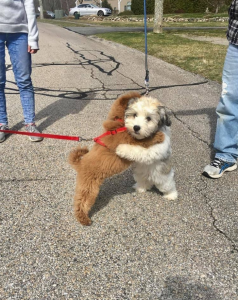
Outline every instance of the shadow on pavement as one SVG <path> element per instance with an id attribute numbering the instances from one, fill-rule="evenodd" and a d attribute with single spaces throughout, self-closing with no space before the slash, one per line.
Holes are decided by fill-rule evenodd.
<path id="1" fill-rule="evenodd" d="M 46 107 L 36 114 L 36 122 L 38 122 L 43 119 L 45 120 L 37 127 L 38 127 L 40 131 L 43 131 L 49 127 L 56 122 L 60 120 L 66 116 L 74 114 L 78 114 L 81 111 L 89 104 L 91 100 L 84 100 L 82 96 L 81 98 L 79 92 L 77 97 L 75 94 L 76 98 L 70 98 L 66 100 L 64 99 L 60 99 L 54 102 Z M 18 130 L 22 128 L 22 126 L 23 122 L 18 122 L 20 123 L 15 124 L 12 129 L 14 130 Z"/>
<path id="2" fill-rule="evenodd" d="M 134 192 L 133 185 L 135 183 L 131 174 L 130 168 L 124 172 L 120 174 L 114 176 L 105 180 L 103 184 L 101 185 L 99 194 L 93 207 L 90 213 L 90 217 L 91 217 L 98 212 L 108 205 L 111 200 L 113 201 L 113 197 L 119 195 L 123 195 L 128 193 L 132 193 Z"/>
<path id="3" fill-rule="evenodd" d="M 211 154 L 210 155 L 211 159 L 213 159 L 215 154 L 215 150 L 213 148 L 213 143 L 215 135 L 217 119 L 215 108 L 203 108 L 205 109 L 189 110 L 185 110 L 175 111 L 173 112 L 174 116 L 178 119 L 180 119 L 179 116 L 194 116 L 203 115 L 207 116 L 207 117 L 209 121 L 210 133 L 210 137 L 209 141 L 205 141 L 202 136 L 200 138 L 203 142 L 207 144 L 211 150 Z"/>
<path id="4" fill-rule="evenodd" d="M 213 290 L 213 289 L 203 284 L 199 283 L 195 283 L 185 277 L 176 276 L 174 277 L 168 277 L 165 282 L 165 286 L 160 297 L 157 299 L 162 300 L 222 300 Z"/>

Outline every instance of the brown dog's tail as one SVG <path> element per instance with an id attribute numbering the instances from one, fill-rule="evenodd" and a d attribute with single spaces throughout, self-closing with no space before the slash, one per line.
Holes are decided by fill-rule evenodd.
<path id="1" fill-rule="evenodd" d="M 69 164 L 70 164 L 74 167 L 78 166 L 79 165 L 81 160 L 83 156 L 89 152 L 88 148 L 86 147 L 80 148 L 82 147 L 79 147 L 75 149 L 70 152 L 68 159 Z"/>

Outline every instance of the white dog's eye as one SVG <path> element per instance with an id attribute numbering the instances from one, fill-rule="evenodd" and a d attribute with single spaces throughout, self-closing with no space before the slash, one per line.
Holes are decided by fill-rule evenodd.
<path id="1" fill-rule="evenodd" d="M 147 121 L 151 121 L 151 118 L 149 117 L 146 118 Z"/>
<path id="2" fill-rule="evenodd" d="M 137 116 L 137 114 L 134 114 L 133 117 L 136 118 Z"/>

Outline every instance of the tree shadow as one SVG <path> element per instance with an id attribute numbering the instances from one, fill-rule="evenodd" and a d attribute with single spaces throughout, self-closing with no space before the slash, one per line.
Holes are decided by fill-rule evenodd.
<path id="1" fill-rule="evenodd" d="M 71 97 L 76 98 L 90 99 L 91 101 L 96 100 L 102 100 L 100 101 L 108 100 L 112 100 L 111 98 L 107 98 L 106 93 L 109 92 L 115 92 L 118 97 L 122 93 L 126 93 L 132 91 L 137 91 L 142 95 L 146 95 L 146 91 L 144 86 L 137 83 L 133 83 L 137 86 L 130 88 L 125 88 L 125 85 L 121 84 L 117 84 L 114 86 L 120 86 L 115 88 L 106 87 L 86 90 L 82 91 L 77 88 L 77 91 L 65 89 L 52 89 L 46 88 L 34 87 L 35 95 L 39 95 L 52 98 L 63 98 L 70 99 Z M 197 82 L 188 84 L 176 85 L 156 86 L 150 87 L 150 92 L 158 91 L 161 89 L 166 89 L 171 88 L 182 87 L 202 85 L 208 82 L 206 81 L 202 82 Z M 6 87 L 5 91 L 6 90 L 5 94 L 7 95 L 20 94 L 15 82 L 6 81 L 16 86 L 15 88 Z M 97 93 L 105 93 L 105 99 L 97 98 Z M 124 88 L 120 88 L 121 85 Z M 89 98 L 91 97 L 93 93 L 93 97 Z"/>
<path id="2" fill-rule="evenodd" d="M 89 104 L 91 100 L 87 100 L 87 97 L 82 96 L 82 94 L 78 94 L 78 96 L 75 92 L 74 97 L 66 99 L 60 99 L 54 102 L 47 106 L 36 114 L 36 121 L 39 121 L 43 119 L 43 120 L 38 127 L 40 131 L 42 131 L 54 124 L 56 122 L 60 120 L 69 115 L 77 114 L 81 111 Z M 12 129 L 14 130 L 18 130 L 22 128 L 22 122 L 18 122 L 20 123 L 15 124 Z M 93 97 L 93 94 L 90 95 Z"/>
<path id="3" fill-rule="evenodd" d="M 94 101 L 98 100 L 102 101 L 109 100 L 114 100 L 123 93 L 133 91 L 137 91 L 143 95 L 145 94 L 145 88 L 137 83 L 137 88 L 119 88 L 121 87 L 115 88 L 105 87 L 81 91 L 79 88 L 77 91 L 68 89 L 52 89 L 46 88 L 34 87 L 35 95 L 37 98 L 37 95 L 44 96 L 48 98 L 59 99 L 53 103 L 44 108 L 43 110 L 36 114 L 36 120 L 40 120 L 46 117 L 46 120 L 41 124 L 39 128 L 41 131 L 45 129 L 57 121 L 70 114 L 76 114 L 80 112 L 90 101 Z M 208 81 L 203 81 L 201 82 L 196 82 L 187 84 L 179 85 L 172 85 L 151 87 L 151 91 L 170 88 L 183 87 L 198 85 L 203 85 Z M 14 88 L 10 87 L 6 87 L 6 94 L 19 94 L 19 92 L 15 82 L 9 81 L 8 82 L 15 86 Z M 13 130 L 19 130 L 22 126 L 22 121 L 13 126 Z M 111 93 L 115 93 L 115 99 L 112 99 L 111 96 L 107 98 L 107 92 Z M 101 98 L 103 92 L 105 99 Z M 100 93 L 100 98 L 96 95 Z"/>
<path id="4" fill-rule="evenodd" d="M 211 159 L 213 159 L 215 154 L 215 150 L 213 147 L 213 143 L 215 135 L 216 129 L 217 117 L 215 108 L 203 108 L 205 109 L 190 110 L 186 110 L 174 111 L 172 112 L 175 118 L 183 122 L 182 119 L 179 118 L 182 116 L 191 116 L 202 115 L 206 115 L 209 121 L 210 133 L 210 137 L 209 141 L 205 141 L 201 136 L 200 140 L 201 140 L 209 147 L 211 151 L 210 156 Z"/>
<path id="5" fill-rule="evenodd" d="M 191 279 L 189 279 L 185 277 L 175 276 L 171 276 L 166 279 L 164 288 L 162 292 L 162 293 L 158 299 L 161 300 L 221 300 L 223 299 L 219 296 L 217 294 L 213 289 L 204 284 L 191 282 Z"/>

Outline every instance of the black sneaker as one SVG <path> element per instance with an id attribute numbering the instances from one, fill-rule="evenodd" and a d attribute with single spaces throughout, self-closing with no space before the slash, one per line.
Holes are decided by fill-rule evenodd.
<path id="1" fill-rule="evenodd" d="M 208 177 L 213 178 L 220 178 L 223 174 L 224 172 L 228 171 L 232 171 L 236 169 L 237 168 L 237 164 L 224 161 L 218 158 L 215 158 L 210 164 L 205 167 L 203 172 L 202 174 Z"/>

